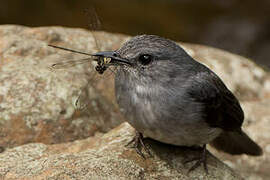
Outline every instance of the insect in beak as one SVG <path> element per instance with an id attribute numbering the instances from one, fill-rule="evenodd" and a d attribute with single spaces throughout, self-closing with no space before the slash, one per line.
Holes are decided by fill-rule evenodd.
<path id="1" fill-rule="evenodd" d="M 123 58 L 118 57 L 117 53 L 114 51 L 108 51 L 100 52 L 93 54 L 91 54 L 74 50 L 66 48 L 53 45 L 49 45 L 50 47 L 57 48 L 63 50 L 72 52 L 86 55 L 90 56 L 95 57 L 95 59 L 92 59 L 97 62 L 97 66 L 95 67 L 96 71 L 100 74 L 103 74 L 109 66 L 128 65 L 132 65 L 129 61 Z M 86 59 L 82 59 L 78 62 L 74 61 L 63 62 L 51 65 L 55 68 L 64 67 L 68 67 L 74 64 L 75 63 L 80 63 L 90 59 L 92 58 L 84 58 Z"/>
<path id="2" fill-rule="evenodd" d="M 99 52 L 92 55 L 98 57 L 98 60 L 97 61 L 101 60 L 104 65 L 109 65 L 107 66 L 116 65 L 132 65 L 127 59 L 121 58 L 119 57 L 115 51 L 106 51 L 102 52 Z"/>

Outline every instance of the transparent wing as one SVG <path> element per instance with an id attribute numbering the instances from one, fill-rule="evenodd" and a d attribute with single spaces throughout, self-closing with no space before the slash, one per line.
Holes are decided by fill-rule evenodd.
<path id="1" fill-rule="evenodd" d="M 74 105 L 76 109 L 83 110 L 88 106 L 89 102 L 86 101 L 89 99 L 89 95 L 88 90 L 90 88 L 90 84 L 91 86 L 94 84 L 98 77 L 97 74 L 98 74 L 94 69 L 90 70 L 90 71 L 88 75 L 89 79 L 87 80 L 87 84 L 80 88 L 78 96 L 76 100 L 75 101 Z M 57 70 L 64 69 L 76 66 L 77 65 L 84 64 L 88 63 L 90 67 L 93 67 L 92 61 L 95 60 L 95 57 L 91 56 L 92 57 L 83 58 L 85 59 L 73 60 L 63 61 L 58 63 L 52 64 L 49 68 L 53 70 Z"/>
<path id="2" fill-rule="evenodd" d="M 75 66 L 81 64 L 88 63 L 92 60 L 96 60 L 95 59 L 94 57 L 89 57 L 87 58 L 76 60 L 65 61 L 53 64 L 52 65 L 51 67 L 54 69 L 63 69 Z"/>
<path id="3" fill-rule="evenodd" d="M 106 77 L 107 75 L 106 71 L 102 76 L 96 72 L 92 71 L 95 73 L 92 73 L 90 78 L 86 86 L 81 88 L 79 95 L 76 101 L 75 102 L 75 107 L 78 109 L 82 110 L 86 110 L 89 105 L 90 102 L 86 100 L 88 99 L 90 86 L 95 86 L 97 85 L 100 79 L 100 76 L 102 79 Z M 85 16 L 89 18 L 88 27 L 88 28 L 92 33 L 97 50 L 98 51 L 100 51 L 100 45 L 98 40 L 94 32 L 94 31 L 101 30 L 101 23 L 95 9 L 92 7 L 88 8 L 87 7 L 84 11 Z"/>
<path id="4" fill-rule="evenodd" d="M 89 7 L 85 9 L 84 8 L 84 13 L 87 18 L 88 16 L 88 28 L 92 33 L 95 43 L 97 50 L 98 51 L 102 50 L 100 49 L 101 45 L 100 42 L 97 37 L 95 33 L 97 31 L 101 31 L 102 29 L 102 24 L 97 13 L 95 8 L 93 7 Z"/>
<path id="5" fill-rule="evenodd" d="M 114 67 L 108 67 L 106 71 L 102 75 L 98 74 L 99 73 L 94 70 L 92 70 L 89 74 L 88 78 L 89 77 L 88 81 L 86 85 L 80 88 L 79 94 L 77 99 L 75 100 L 74 105 L 76 109 L 83 110 L 87 110 L 89 106 L 90 108 L 91 98 L 91 93 L 96 93 L 92 91 L 100 91 L 99 89 L 95 89 L 98 85 L 98 84 L 108 80 L 109 76 L 115 74 L 115 70 Z M 88 63 L 96 60 L 96 57 L 92 56 L 90 54 L 62 47 L 51 45 L 50 46 L 52 47 L 72 52 L 81 54 L 90 55 L 90 57 L 84 59 L 67 61 L 60 62 L 52 65 L 51 68 L 54 69 L 63 69 L 75 66 L 81 64 Z M 90 8 L 84 10 L 84 12 L 87 17 L 91 18 L 89 24 L 89 30 L 93 32 L 92 33 L 97 50 L 98 51 L 100 51 L 100 43 L 94 31 L 99 30 L 101 30 L 101 23 L 95 9 L 93 8 L 88 9 Z"/>
<path id="6" fill-rule="evenodd" d="M 75 102 L 75 108 L 81 110 L 87 110 L 90 105 L 91 101 L 89 101 L 90 96 L 91 98 L 91 93 L 93 93 L 93 89 L 91 88 L 95 87 L 94 88 L 97 92 L 99 88 L 97 87 L 99 83 L 103 83 L 103 81 L 105 81 L 109 79 L 109 77 L 115 74 L 115 67 L 110 67 L 104 72 L 105 73 L 101 75 L 94 71 L 92 71 L 89 80 L 88 78 L 88 83 L 83 87 L 80 89 L 78 97 Z"/>
<path id="7" fill-rule="evenodd" d="M 89 77 L 91 77 L 88 80 L 87 84 L 81 88 L 80 89 L 79 94 L 74 104 L 76 109 L 83 110 L 85 110 L 88 106 L 90 102 L 89 101 L 89 91 L 90 87 L 96 86 L 95 85 L 97 82 L 98 76 L 97 72 L 92 71 Z"/>

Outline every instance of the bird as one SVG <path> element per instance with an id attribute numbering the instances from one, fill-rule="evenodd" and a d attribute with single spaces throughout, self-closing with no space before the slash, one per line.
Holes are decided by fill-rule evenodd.
<path id="1" fill-rule="evenodd" d="M 117 102 L 121 111 L 129 124 L 137 131 L 132 141 L 135 145 L 137 152 L 143 156 L 141 152 L 141 147 L 145 147 L 143 141 L 143 137 L 148 137 L 163 143 L 179 146 L 184 146 L 191 147 L 195 146 L 202 147 L 200 156 L 192 160 L 197 162 L 188 170 L 191 171 L 203 164 L 205 171 L 208 172 L 206 160 L 207 159 L 206 146 L 208 143 L 218 150 L 234 155 L 245 154 L 255 156 L 262 155 L 263 152 L 260 146 L 256 143 L 242 130 L 242 126 L 244 119 L 244 113 L 238 100 L 234 94 L 230 91 L 219 77 L 214 72 L 204 65 L 194 59 L 181 47 L 173 41 L 156 35 L 138 35 L 125 42 L 120 48 L 114 51 L 98 52 L 93 55 L 101 59 L 105 58 L 111 60 L 103 66 L 116 66 L 115 83 L 115 93 Z"/>

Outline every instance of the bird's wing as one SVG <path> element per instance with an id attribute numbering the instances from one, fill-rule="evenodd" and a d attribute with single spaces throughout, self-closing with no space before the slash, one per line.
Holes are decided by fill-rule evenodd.
<path id="1" fill-rule="evenodd" d="M 232 131 L 240 129 L 244 118 L 244 114 L 240 105 L 238 101 L 234 95 L 229 91 L 225 85 L 217 75 L 210 71 L 201 72 L 192 78 L 193 83 L 191 87 L 188 92 L 190 96 L 195 102 L 202 103 L 204 108 L 204 114 L 206 122 L 212 127 L 218 127 L 227 130 Z"/>

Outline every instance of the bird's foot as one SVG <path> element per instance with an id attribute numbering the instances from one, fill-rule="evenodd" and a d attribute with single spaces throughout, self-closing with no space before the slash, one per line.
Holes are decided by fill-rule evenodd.
<path id="1" fill-rule="evenodd" d="M 196 163 L 189 169 L 188 173 L 189 173 L 197 168 L 202 164 L 203 164 L 205 172 L 207 173 L 205 174 L 208 174 L 207 161 L 207 156 L 206 145 L 203 145 L 202 151 L 199 157 L 195 157 L 187 160 L 183 162 L 185 163 L 184 164 L 194 161 L 196 161 Z"/>
<path id="2" fill-rule="evenodd" d="M 128 146 L 131 144 L 133 144 L 132 148 L 134 148 L 139 155 L 145 159 L 146 159 L 143 153 L 142 152 L 142 147 L 145 150 L 148 155 L 152 156 L 152 155 L 148 147 L 146 146 L 145 145 L 143 141 L 143 137 L 142 133 L 141 133 L 137 131 L 136 130 L 136 134 L 132 140 L 125 145 Z"/>

